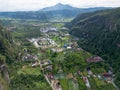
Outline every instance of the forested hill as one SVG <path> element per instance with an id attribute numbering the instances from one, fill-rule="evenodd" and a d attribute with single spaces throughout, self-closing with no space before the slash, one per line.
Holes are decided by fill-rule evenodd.
<path id="1" fill-rule="evenodd" d="M 78 42 L 80 46 L 86 50 L 98 55 L 99 55 L 105 59 L 113 68 L 115 75 L 116 73 L 115 82 L 120 89 L 120 68 L 119 70 L 120 64 L 120 8 L 116 8 L 116 9 L 102 11 L 98 11 L 93 13 L 82 14 L 76 17 L 72 22 L 68 24 L 69 28 L 71 28 L 71 29 L 70 33 L 75 36 L 79 37 L 79 42 Z"/>

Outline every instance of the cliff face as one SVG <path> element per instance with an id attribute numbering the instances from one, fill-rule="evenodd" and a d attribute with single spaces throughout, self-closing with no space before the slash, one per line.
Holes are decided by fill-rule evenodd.
<path id="1" fill-rule="evenodd" d="M 0 90 L 9 90 L 8 86 L 10 82 L 9 77 L 8 68 L 7 70 L 7 65 L 11 63 L 14 57 L 14 51 L 12 45 L 13 45 L 12 38 L 9 32 L 10 31 L 8 31 L 2 27 L 0 25 Z"/>

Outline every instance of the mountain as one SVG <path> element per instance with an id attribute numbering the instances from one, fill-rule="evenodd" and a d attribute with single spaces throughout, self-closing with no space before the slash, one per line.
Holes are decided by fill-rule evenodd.
<path id="1" fill-rule="evenodd" d="M 67 4 L 64 5 L 64 4 L 59 3 L 54 6 L 44 8 L 39 11 L 49 11 L 62 10 L 71 10 L 78 9 L 80 8 L 76 8 L 71 6 Z"/>
<path id="2" fill-rule="evenodd" d="M 91 13 L 82 14 L 77 16 L 73 21 L 68 24 L 68 27 L 72 29 L 71 30 L 70 33 L 75 36 L 79 38 L 78 45 L 79 43 L 79 46 L 88 51 L 92 53 L 100 56 L 105 59 L 105 62 L 111 64 L 109 65 L 113 68 L 113 72 L 116 74 L 115 81 L 116 85 L 120 88 L 120 69 L 118 69 L 120 66 L 120 8 L 115 8 L 117 9 L 108 10 L 98 11 Z"/>
<path id="3" fill-rule="evenodd" d="M 24 12 L 0 12 L 0 17 L 10 18 L 19 19 L 33 19 L 43 21 L 49 21 L 53 20 L 64 21 L 64 19 L 74 18 L 75 17 L 79 14 L 91 12 L 97 11 L 99 10 L 110 9 L 112 8 L 107 7 L 109 8 L 104 7 L 100 7 L 88 8 L 79 8 L 73 7 L 69 5 L 63 4 L 60 3 L 54 6 L 48 7 L 47 7 L 37 11 L 32 11 L 26 12 L 22 11 Z"/>
<path id="4" fill-rule="evenodd" d="M 78 9 L 79 13 L 93 12 L 98 10 L 111 9 L 110 7 L 100 7 L 86 8 L 79 8 L 73 7 L 67 4 L 63 4 L 59 3 L 54 6 L 44 8 L 39 10 L 40 11 L 46 11 L 44 12 L 49 11 L 53 11 L 60 10 L 58 11 L 64 10 L 68 10 L 73 11 L 73 10 L 77 11 Z"/>

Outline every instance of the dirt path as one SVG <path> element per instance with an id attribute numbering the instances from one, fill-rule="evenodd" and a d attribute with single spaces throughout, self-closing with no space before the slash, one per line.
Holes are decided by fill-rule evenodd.
<path id="1" fill-rule="evenodd" d="M 117 88 L 117 90 L 120 90 L 116 85 L 114 82 L 114 78 L 112 81 L 113 86 Z"/>

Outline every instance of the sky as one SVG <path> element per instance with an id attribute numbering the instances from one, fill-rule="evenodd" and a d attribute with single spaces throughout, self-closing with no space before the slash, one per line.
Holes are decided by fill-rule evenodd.
<path id="1" fill-rule="evenodd" d="M 0 11 L 36 11 L 42 8 L 52 6 L 58 3 L 67 4 L 68 4 L 75 7 L 81 8 L 96 7 L 120 7 L 120 0 L 0 0 Z"/>

